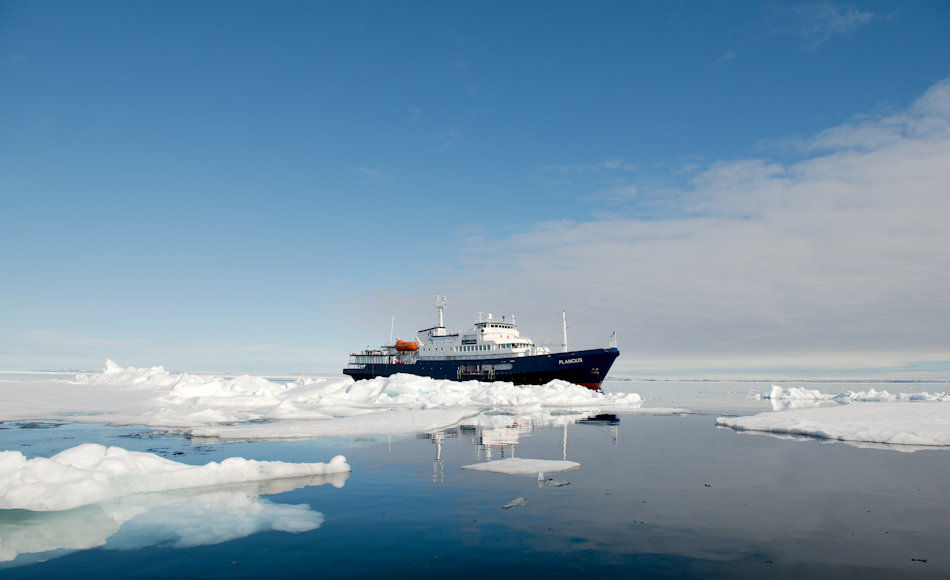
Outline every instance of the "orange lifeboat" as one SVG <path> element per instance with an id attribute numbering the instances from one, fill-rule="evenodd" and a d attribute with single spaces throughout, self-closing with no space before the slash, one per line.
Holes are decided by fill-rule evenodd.
<path id="1" fill-rule="evenodd" d="M 418 343 L 412 341 L 408 341 L 396 340 L 396 350 L 400 352 L 417 351 L 419 347 Z"/>

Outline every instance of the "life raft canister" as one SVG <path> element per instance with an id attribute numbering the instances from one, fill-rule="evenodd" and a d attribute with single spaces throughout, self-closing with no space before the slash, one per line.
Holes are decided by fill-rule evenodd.
<path id="1" fill-rule="evenodd" d="M 396 350 L 400 352 L 417 351 L 419 346 L 418 343 L 412 341 L 408 341 L 396 340 Z"/>

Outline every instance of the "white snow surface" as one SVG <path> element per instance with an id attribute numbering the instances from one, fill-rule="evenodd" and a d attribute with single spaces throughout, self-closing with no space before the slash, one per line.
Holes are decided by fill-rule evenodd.
<path id="1" fill-rule="evenodd" d="M 580 463 L 564 460 L 550 460 L 534 459 L 509 458 L 498 460 L 462 466 L 462 469 L 517 475 L 531 475 L 564 471 L 580 467 Z"/>
<path id="2" fill-rule="evenodd" d="M 157 546 L 179 548 L 215 544 L 265 531 L 302 532 L 318 529 L 324 520 L 323 515 L 304 504 L 291 505 L 272 502 L 258 496 L 284 492 L 307 486 L 329 484 L 342 488 L 349 473 L 333 473 L 326 475 L 245 483 L 212 488 L 204 487 L 128 496 L 64 511 L 42 512 L 17 510 L 4 513 L 0 521 L 0 564 L 20 565 L 62 556 L 72 551 L 102 546 L 107 549 L 126 550 Z"/>
<path id="3" fill-rule="evenodd" d="M 717 418 L 716 424 L 739 430 L 810 436 L 834 440 L 923 447 L 950 446 L 950 407 L 934 400 L 919 402 L 898 402 L 891 404 L 876 402 L 859 402 L 834 406 L 761 413 L 753 416 Z"/>
<path id="4" fill-rule="evenodd" d="M 443 428 L 483 411 L 496 410 L 520 414 L 538 414 L 552 409 L 573 410 L 638 409 L 643 402 L 639 395 L 631 393 L 606 394 L 558 380 L 540 386 L 516 386 L 510 383 L 460 382 L 405 375 L 356 381 L 348 377 L 302 377 L 292 382 L 280 382 L 254 376 L 225 377 L 166 372 L 162 366 L 147 368 L 122 367 L 108 359 L 102 373 L 77 375 L 72 381 L 54 380 L 0 384 L 0 420 L 56 419 L 179 429 L 199 436 L 230 438 L 286 438 L 405 433 Z"/>
<path id="5" fill-rule="evenodd" d="M 950 402 L 950 394 L 921 392 L 917 393 L 901 393 L 891 394 L 886 390 L 878 391 L 872 388 L 866 391 L 849 391 L 838 394 L 831 394 L 823 393 L 816 389 L 806 389 L 802 387 L 784 387 L 772 385 L 770 393 L 761 397 L 769 400 L 774 411 L 780 411 L 816 407 L 834 403 L 869 402 L 902 402 L 917 401 Z"/>
<path id="6" fill-rule="evenodd" d="M 901 393 L 891 394 L 887 390 L 879 391 L 872 388 L 866 391 L 849 391 L 835 395 L 822 393 L 816 389 L 806 389 L 802 387 L 784 387 L 772 385 L 770 394 L 763 397 L 773 400 L 803 400 L 824 401 L 855 402 L 859 401 L 866 402 L 872 401 L 883 402 L 918 401 L 950 402 L 950 393 L 932 393 L 927 392 L 915 393 Z"/>
<path id="7" fill-rule="evenodd" d="M 28 459 L 18 451 L 0 451 L 0 509 L 20 509 L 36 511 L 52 511 L 65 510 L 131 495 L 209 486 L 346 472 L 351 471 L 344 456 L 338 455 L 326 463 L 289 463 L 273 461 L 258 461 L 235 457 L 198 466 L 180 463 L 149 453 L 127 451 L 122 448 L 86 443 L 61 452 L 49 458 L 39 457 Z"/>

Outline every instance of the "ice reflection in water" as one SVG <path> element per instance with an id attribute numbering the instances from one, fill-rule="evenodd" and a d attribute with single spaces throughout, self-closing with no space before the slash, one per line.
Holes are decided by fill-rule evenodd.
<path id="1" fill-rule="evenodd" d="M 274 503 L 259 496 L 281 493 L 304 487 L 328 484 L 342 488 L 350 474 L 345 472 L 333 474 L 156 493 L 133 495 L 65 511 L 39 512 L 24 510 L 0 510 L 0 567 L 21 565 L 63 556 L 74 551 L 99 547 L 118 550 L 133 550 L 156 546 L 182 548 L 216 544 L 265 531 L 302 532 L 318 529 L 323 522 L 323 515 L 306 504 L 294 505 Z"/>
<path id="2" fill-rule="evenodd" d="M 516 447 L 521 436 L 537 429 L 560 426 L 563 432 L 561 456 L 562 460 L 568 460 L 568 426 L 573 424 L 582 425 L 600 425 L 609 427 L 613 446 L 617 446 L 620 419 L 617 415 L 597 412 L 566 412 L 559 414 L 512 415 L 508 414 L 485 413 L 472 418 L 470 424 L 463 424 L 453 428 L 417 434 L 417 439 L 430 439 L 435 446 L 435 456 L 433 460 L 432 480 L 435 484 L 445 482 L 444 462 L 442 456 L 445 439 L 468 439 L 475 449 L 475 459 L 479 462 L 487 462 L 499 459 L 516 458 Z M 539 482 L 539 486 L 545 484 L 543 477 Z M 567 482 L 559 482 L 561 486 Z"/>

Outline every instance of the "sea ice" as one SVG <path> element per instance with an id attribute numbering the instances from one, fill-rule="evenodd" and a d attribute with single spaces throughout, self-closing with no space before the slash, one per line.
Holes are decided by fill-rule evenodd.
<path id="1" fill-rule="evenodd" d="M 510 458 L 462 466 L 463 469 L 518 475 L 531 475 L 564 471 L 579 468 L 580 464 L 576 462 L 564 460 L 552 460 Z"/>
<path id="2" fill-rule="evenodd" d="M 504 509 L 508 509 L 521 506 L 528 500 L 524 497 L 518 497 L 513 500 L 509 503 L 501 506 L 503 510 Z"/>
<path id="3" fill-rule="evenodd" d="M 834 396 L 823 394 L 818 390 L 814 389 L 806 389 L 802 387 L 796 387 L 786 388 L 776 385 L 772 385 L 770 394 L 764 397 L 774 400 L 779 399 L 793 399 L 816 400 L 830 400 Z"/>
<path id="4" fill-rule="evenodd" d="M 221 377 L 167 372 L 160 366 L 145 369 L 121 367 L 109 359 L 102 373 L 77 375 L 73 381 L 53 380 L 7 384 L 0 391 L 0 421 L 46 419 L 142 425 L 182 430 L 197 436 L 229 438 L 290 438 L 402 433 L 443 428 L 479 412 L 497 410 L 523 415 L 550 414 L 553 409 L 561 412 L 623 409 L 636 411 L 643 402 L 638 394 L 602 393 L 558 380 L 544 385 L 516 386 L 510 383 L 458 382 L 403 374 L 354 382 L 350 377 L 302 377 L 289 383 L 251 376 Z"/>
<path id="5" fill-rule="evenodd" d="M 861 402 L 835 406 L 761 413 L 753 416 L 716 418 L 716 424 L 739 430 L 810 436 L 834 440 L 915 446 L 950 446 L 950 408 L 940 402 L 924 402 L 880 403 Z"/>
<path id="6" fill-rule="evenodd" d="M 815 389 L 807 389 L 800 387 L 785 388 L 777 385 L 772 385 L 770 393 L 762 398 L 770 399 L 769 400 L 773 410 L 778 411 L 804 408 L 817 407 L 833 399 L 833 395 L 824 394 Z"/>
<path id="7" fill-rule="evenodd" d="M 435 431 L 455 425 L 464 419 L 478 414 L 478 410 L 464 409 L 433 409 L 431 410 L 390 410 L 330 420 L 292 421 L 238 425 L 220 425 L 191 429 L 190 433 L 192 437 L 206 437 L 224 439 L 291 439 L 354 436 L 378 434 L 402 434 Z"/>
<path id="8" fill-rule="evenodd" d="M 132 452 L 120 448 L 88 443 L 61 452 L 49 458 L 37 457 L 29 460 L 19 451 L 0 451 L 0 509 L 20 509 L 36 511 L 66 510 L 129 495 L 245 482 L 349 472 L 350 468 L 343 456 L 338 455 L 328 463 L 291 463 L 251 460 L 235 457 L 198 466 L 189 465 L 169 460 L 150 453 Z"/>
<path id="9" fill-rule="evenodd" d="M 776 385 L 772 385 L 770 393 L 761 397 L 773 400 L 783 400 L 856 402 L 858 401 L 867 402 L 873 401 L 882 402 L 922 401 L 950 402 L 950 393 L 932 393 L 927 392 L 913 393 L 901 393 L 891 394 L 887 390 L 879 391 L 872 388 L 866 391 L 849 391 L 835 395 L 823 393 L 816 389 L 806 389 L 802 387 L 791 387 L 787 388 Z"/>
<path id="10" fill-rule="evenodd" d="M 317 529 L 323 522 L 323 515 L 304 504 L 289 505 L 272 502 L 258 496 L 285 492 L 307 486 L 330 484 L 340 488 L 349 474 L 345 472 L 306 477 L 243 483 L 209 488 L 204 487 L 125 496 L 64 511 L 41 512 L 21 510 L 3 511 L 0 520 L 0 561 L 18 565 L 65 555 L 72 551 L 102 546 L 108 549 L 125 550 L 157 546 L 182 548 L 219 543 L 264 531 L 302 532 Z"/>

